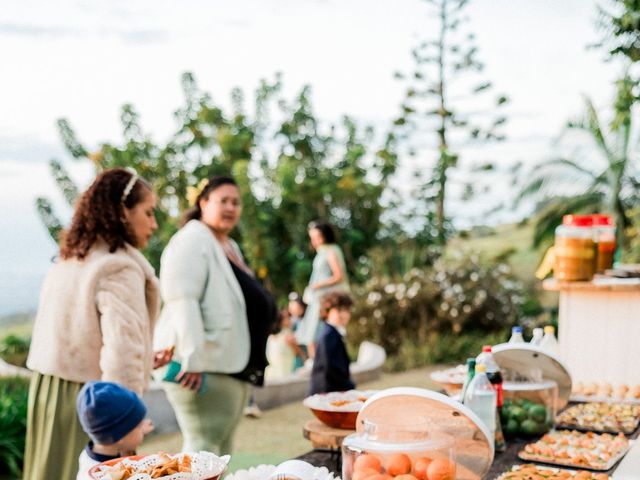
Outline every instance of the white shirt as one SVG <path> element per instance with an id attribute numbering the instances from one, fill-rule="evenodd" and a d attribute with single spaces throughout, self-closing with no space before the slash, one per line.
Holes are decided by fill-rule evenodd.
<path id="1" fill-rule="evenodd" d="M 87 452 L 84 448 L 79 457 L 79 468 L 77 478 L 77 480 L 92 480 L 89 474 L 89 470 L 94 466 L 100 463 L 96 460 L 92 459 Z"/>
<path id="2" fill-rule="evenodd" d="M 93 443 L 89 441 L 89 444 L 85 446 L 79 457 L 79 465 L 78 474 L 75 480 L 92 480 L 89 474 L 89 470 L 96 465 L 106 461 L 111 460 L 118 457 L 114 457 L 103 455 L 93 452 Z"/>

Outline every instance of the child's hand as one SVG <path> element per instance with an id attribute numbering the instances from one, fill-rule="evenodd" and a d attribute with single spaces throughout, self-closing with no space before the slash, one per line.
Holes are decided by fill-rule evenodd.
<path id="1" fill-rule="evenodd" d="M 175 351 L 175 346 L 171 347 L 154 353 L 153 368 L 156 369 L 161 367 L 169 363 L 173 357 L 174 349 Z"/>
<path id="2" fill-rule="evenodd" d="M 142 431 L 143 435 L 146 435 L 150 433 L 154 430 L 154 425 L 151 419 L 144 419 L 142 422 Z"/>

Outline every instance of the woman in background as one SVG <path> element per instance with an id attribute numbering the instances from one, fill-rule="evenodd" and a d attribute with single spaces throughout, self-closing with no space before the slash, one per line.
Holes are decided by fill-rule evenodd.
<path id="1" fill-rule="evenodd" d="M 312 247 L 317 251 L 314 258 L 311 276 L 307 287 L 304 292 L 303 299 L 307 306 L 303 319 L 296 331 L 296 338 L 299 345 L 305 349 L 309 357 L 313 357 L 315 352 L 315 343 L 318 336 L 320 324 L 320 298 L 326 293 L 336 290 L 350 292 L 344 256 L 341 249 L 336 242 L 336 236 L 333 228 L 328 222 L 317 221 L 309 223 L 308 233 Z"/>

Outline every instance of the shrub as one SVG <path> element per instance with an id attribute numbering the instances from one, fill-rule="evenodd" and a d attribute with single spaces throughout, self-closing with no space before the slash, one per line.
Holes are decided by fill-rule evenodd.
<path id="1" fill-rule="evenodd" d="M 395 372 L 422 367 L 426 365 L 460 362 L 464 359 L 477 356 L 481 351 L 483 345 L 493 345 L 507 341 L 511 332 L 507 329 L 492 333 L 480 332 L 466 332 L 459 334 L 452 334 L 435 332 L 429 335 L 425 344 L 421 345 L 405 340 L 395 354 L 387 359 L 384 367 L 385 371 Z"/>
<path id="2" fill-rule="evenodd" d="M 393 357 L 400 355 L 405 359 L 399 362 L 409 364 L 419 357 L 425 362 L 459 360 L 476 351 L 489 338 L 503 339 L 504 333 L 518 318 L 524 301 L 520 282 L 515 279 L 508 264 L 501 262 L 482 262 L 479 256 L 468 255 L 450 259 L 439 259 L 433 266 L 422 270 L 413 269 L 396 282 L 380 277 L 374 277 L 362 288 L 354 292 L 356 302 L 347 341 L 353 346 L 366 339 L 383 346 L 390 358 L 390 365 L 394 364 Z"/>
<path id="3" fill-rule="evenodd" d="M 25 367 L 30 345 L 30 338 L 19 337 L 15 335 L 8 335 L 0 340 L 0 357 L 7 362 L 18 366 Z"/>
<path id="4" fill-rule="evenodd" d="M 29 380 L 21 377 L 0 377 L 0 472 L 7 471 L 18 478 L 21 478 L 21 474 L 24 456 L 27 419 Z"/>

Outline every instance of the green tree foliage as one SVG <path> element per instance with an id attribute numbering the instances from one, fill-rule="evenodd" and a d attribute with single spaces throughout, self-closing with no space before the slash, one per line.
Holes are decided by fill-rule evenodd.
<path id="1" fill-rule="evenodd" d="M 503 95 L 490 95 L 493 85 L 482 76 L 484 66 L 478 59 L 478 51 L 473 34 L 465 32 L 463 27 L 468 20 L 464 12 L 468 0 L 424 0 L 431 6 L 431 10 L 438 23 L 438 32 L 435 38 L 425 41 L 412 50 L 412 54 L 415 65 L 413 71 L 407 74 L 397 73 L 396 77 L 406 82 L 407 88 L 400 117 L 395 122 L 403 136 L 416 138 L 421 143 L 409 149 L 410 156 L 418 157 L 420 151 L 425 149 L 424 143 L 429 134 L 434 135 L 437 142 L 434 149 L 430 144 L 426 149 L 428 156 L 435 150 L 437 154 L 434 167 L 427 173 L 423 167 L 416 167 L 414 176 L 418 186 L 412 193 L 412 197 L 421 199 L 423 203 L 421 214 L 424 219 L 419 236 L 432 240 L 441 245 L 445 244 L 447 233 L 447 217 L 445 209 L 451 170 L 459 164 L 459 147 L 465 142 L 499 141 L 505 139 L 500 130 L 507 118 L 499 112 L 509 100 Z M 473 193 L 469 184 L 466 197 Z M 489 105 L 485 102 L 490 96 Z"/>
<path id="2" fill-rule="evenodd" d="M 534 244 L 537 245 L 553 237 L 555 227 L 560 224 L 563 215 L 571 213 L 588 213 L 601 212 L 613 214 L 617 225 L 620 245 L 628 246 L 628 239 L 625 235 L 625 229 L 631 225 L 627 210 L 637 204 L 640 181 L 638 174 L 637 156 L 639 137 L 638 127 L 634 122 L 633 108 L 635 101 L 633 93 L 638 84 L 627 75 L 616 83 L 617 93 L 613 103 L 613 113 L 607 125 L 603 122 L 593 103 L 589 98 L 585 98 L 585 113 L 583 118 L 568 123 L 561 140 L 569 133 L 577 133 L 589 140 L 593 148 L 574 151 L 571 158 L 563 157 L 546 160 L 534 166 L 528 174 L 528 179 L 520 194 L 520 198 L 536 198 L 542 202 L 534 234 Z"/>
<path id="3" fill-rule="evenodd" d="M 638 62 L 640 59 L 640 0 L 607 0 L 606 7 L 598 6 L 599 19 L 598 20 L 598 25 L 603 33 L 602 38 L 598 45 L 605 48 L 611 56 L 621 55 L 625 56 L 632 62 Z"/>
<path id="4" fill-rule="evenodd" d="M 204 178 L 217 174 L 232 174 L 240 185 L 244 210 L 240 226 L 234 234 L 239 240 L 251 265 L 272 291 L 281 295 L 292 289 L 301 290 L 308 280 L 311 267 L 306 227 L 309 221 L 319 218 L 327 219 L 339 228 L 349 270 L 358 278 L 368 251 L 378 241 L 382 210 L 381 199 L 389 178 L 396 170 L 395 138 L 390 134 L 378 141 L 372 129 L 359 127 L 353 119 L 346 117 L 337 125 L 323 125 L 313 112 L 310 87 L 305 87 L 291 100 L 283 98 L 281 80 L 278 75 L 273 82 L 261 81 L 250 109 L 242 90 L 234 89 L 231 94 L 231 107 L 228 112 L 199 88 L 192 74 L 187 73 L 181 78 L 186 104 L 175 113 L 178 128 L 165 145 L 156 144 L 141 126 L 139 116 L 132 105 L 124 105 L 121 115 L 123 141 L 119 143 L 105 143 L 93 152 L 83 146 L 67 121 L 61 120 L 58 125 L 63 142 L 73 159 L 92 162 L 97 172 L 107 168 L 130 166 L 152 183 L 159 200 L 157 215 L 159 229 L 145 253 L 157 269 L 162 249 L 177 229 L 180 215 L 187 207 L 186 190 Z M 51 162 L 53 175 L 68 201 L 75 201 L 77 190 L 59 162 Z M 46 199 L 38 199 L 39 212 L 50 231 L 55 237 L 61 226 Z"/>

